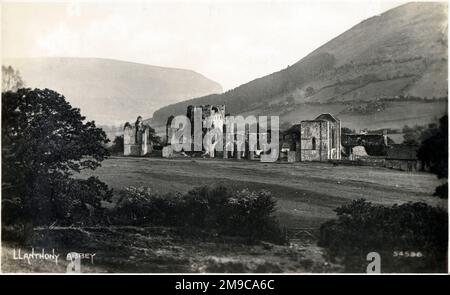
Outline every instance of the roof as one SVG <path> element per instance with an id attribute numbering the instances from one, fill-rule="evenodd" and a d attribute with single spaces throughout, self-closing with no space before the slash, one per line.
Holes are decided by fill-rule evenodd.
<path id="1" fill-rule="evenodd" d="M 419 147 L 416 145 L 396 144 L 391 146 L 388 150 L 386 159 L 399 160 L 417 160 L 417 152 Z"/>
<path id="2" fill-rule="evenodd" d="M 325 113 L 320 115 L 314 120 L 323 120 L 333 122 L 339 122 L 339 120 L 332 115 L 328 113 Z"/>
<path id="3" fill-rule="evenodd" d="M 325 113 L 320 115 L 313 120 L 302 120 L 301 123 L 306 123 L 323 122 L 330 122 L 335 123 L 340 122 L 340 120 L 336 118 L 332 115 L 328 113 Z"/>

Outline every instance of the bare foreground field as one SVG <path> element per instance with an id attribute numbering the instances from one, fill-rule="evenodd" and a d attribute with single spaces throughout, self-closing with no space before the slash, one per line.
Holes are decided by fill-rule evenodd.
<path id="1" fill-rule="evenodd" d="M 372 167 L 333 165 L 326 163 L 267 163 L 214 159 L 177 159 L 113 157 L 103 162 L 102 167 L 93 172 L 83 174 L 82 178 L 95 175 L 117 191 L 127 186 L 146 186 L 162 193 L 179 191 L 184 192 L 195 186 L 221 184 L 234 189 L 269 190 L 277 200 L 277 215 L 282 226 L 288 230 L 291 239 L 289 246 L 280 246 L 264 243 L 249 246 L 240 242 L 202 236 L 193 237 L 168 228 L 113 227 L 109 228 L 37 229 L 36 233 L 42 239 L 34 246 L 38 249 L 45 248 L 48 252 L 54 247 L 62 254 L 58 266 L 54 262 L 44 261 L 34 262 L 30 265 L 23 261 L 13 260 L 13 245 L 4 245 L 2 255 L 2 271 L 7 272 L 65 272 L 67 263 L 64 256 L 68 251 L 96 253 L 94 264 L 83 261 L 82 272 L 340 272 L 342 268 L 326 261 L 321 248 L 316 246 L 317 229 L 324 221 L 336 217 L 333 209 L 354 199 L 364 198 L 372 202 L 391 205 L 412 201 L 421 201 L 437 206 L 447 207 L 447 202 L 431 196 L 436 186 L 440 183 L 434 175 L 426 173 L 411 173 Z M 72 249 L 62 249 L 59 244 L 60 239 L 75 241 Z"/>

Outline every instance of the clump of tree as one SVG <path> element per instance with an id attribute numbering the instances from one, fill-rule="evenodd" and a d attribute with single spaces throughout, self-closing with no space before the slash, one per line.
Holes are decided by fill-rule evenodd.
<path id="1" fill-rule="evenodd" d="M 95 170 L 109 154 L 105 147 L 108 140 L 103 130 L 96 127 L 93 121 L 86 122 L 79 109 L 72 107 L 60 93 L 47 89 L 20 89 L 15 92 L 9 91 L 2 94 L 2 224 L 22 224 L 26 238 L 31 238 L 33 226 L 55 223 L 62 223 L 66 224 L 80 221 L 76 216 L 92 216 L 102 214 L 101 200 L 109 200 L 112 194 L 106 185 L 96 178 L 92 177 L 86 180 L 72 178 L 73 174 L 86 169 Z"/>
<path id="2" fill-rule="evenodd" d="M 357 132 L 353 129 L 351 129 L 347 127 L 342 127 L 341 130 L 341 134 L 354 134 Z"/>
<path id="3" fill-rule="evenodd" d="M 439 179 L 448 179 L 448 116 L 446 115 L 439 120 L 439 127 L 427 131 L 425 139 L 422 142 L 418 152 L 418 158 L 425 163 L 424 164 L 430 168 L 430 172 L 436 174 Z M 443 198 L 448 198 L 448 183 L 446 183 L 441 185 L 436 188 L 434 195 Z"/>
<path id="4" fill-rule="evenodd" d="M 155 129 L 150 126 L 148 126 L 149 130 L 149 142 L 153 144 L 155 146 L 161 146 L 163 141 L 162 141 L 161 137 L 158 136 Z"/>
<path id="5" fill-rule="evenodd" d="M 411 127 L 407 125 L 404 126 L 402 130 L 404 140 L 404 144 L 419 145 L 425 140 L 438 132 L 438 128 L 437 124 L 433 123 L 430 124 L 426 126 L 424 126 L 416 125 Z"/>
<path id="6" fill-rule="evenodd" d="M 19 89 L 24 87 L 24 82 L 19 72 L 10 66 L 6 66 L 2 65 L 2 92 L 12 91 L 14 92 L 18 90 Z"/>
<path id="7" fill-rule="evenodd" d="M 234 191 L 222 186 L 212 187 L 204 186 L 193 189 L 185 194 L 171 194 L 161 195 L 145 187 L 130 187 L 120 192 L 120 198 L 114 210 L 111 211 L 109 220 L 115 225 L 158 226 L 166 226 L 181 227 L 188 231 L 206 231 L 215 236 L 238 236 L 244 238 L 250 242 L 262 240 L 278 243 L 285 243 L 285 238 L 274 215 L 276 201 L 268 191 L 253 192 L 248 190 Z"/>
<path id="8" fill-rule="evenodd" d="M 368 102 L 363 104 L 349 105 L 345 110 L 345 112 L 349 113 L 366 114 L 370 114 L 382 111 L 386 108 L 386 104 L 384 102 L 378 101 L 374 101 L 372 102 Z"/>
<path id="9" fill-rule="evenodd" d="M 306 88 L 306 97 L 312 96 L 316 93 L 314 88 L 311 86 L 310 86 Z"/>
<path id="10" fill-rule="evenodd" d="M 124 136 L 122 135 L 118 136 L 116 136 L 112 143 L 112 144 L 109 148 L 110 152 L 113 154 L 122 154 L 124 150 Z"/>
<path id="11" fill-rule="evenodd" d="M 331 261 L 343 263 L 347 272 L 365 272 L 369 262 L 366 260 L 368 252 L 379 252 L 381 259 L 381 272 L 385 273 L 400 272 L 412 273 L 433 272 L 447 272 L 448 228 L 448 213 L 444 209 L 428 205 L 424 203 L 408 203 L 400 205 L 387 206 L 375 204 L 359 199 L 335 209 L 338 218 L 328 221 L 321 225 L 320 231 L 319 246 L 324 247 L 328 257 Z"/>
<path id="12" fill-rule="evenodd" d="M 286 102 L 288 105 L 292 105 L 295 104 L 295 100 L 293 96 L 292 95 L 288 95 L 286 98 Z"/>

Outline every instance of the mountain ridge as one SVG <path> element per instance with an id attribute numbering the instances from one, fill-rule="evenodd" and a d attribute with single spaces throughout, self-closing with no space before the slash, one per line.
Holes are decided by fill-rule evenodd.
<path id="1" fill-rule="evenodd" d="M 322 104 L 310 116 L 315 116 L 317 112 L 336 112 L 351 124 L 363 127 L 376 127 L 365 123 L 360 112 L 355 112 L 351 116 L 351 110 L 360 108 L 370 110 L 377 101 L 387 98 L 398 98 L 397 103 L 382 102 L 371 111 L 378 112 L 381 118 L 386 118 L 385 113 L 402 101 L 410 97 L 435 98 L 447 97 L 447 53 L 448 7 L 446 3 L 420 3 L 412 2 L 397 7 L 363 21 L 327 42 L 289 67 L 249 82 L 222 94 L 205 96 L 164 107 L 155 112 L 152 121 L 155 125 L 162 125 L 167 117 L 171 115 L 183 114 L 188 104 L 226 104 L 228 113 L 235 114 L 280 115 L 282 123 L 295 123 L 307 118 L 300 108 L 305 108 L 305 104 Z M 412 122 L 401 118 L 402 114 L 393 114 L 394 119 L 399 118 L 397 125 Z M 436 117 L 441 114 L 442 100 L 436 108 Z M 425 123 L 431 120 L 430 116 L 426 119 L 418 119 L 416 123 Z M 363 102 L 370 105 L 361 106 Z"/>
<path id="2" fill-rule="evenodd" d="M 27 87 L 34 88 L 50 88 L 63 94 L 73 106 L 81 109 L 82 114 L 100 124 L 109 125 L 116 125 L 135 118 L 139 114 L 146 116 L 151 116 L 154 110 L 167 104 L 202 95 L 222 92 L 222 87 L 216 82 L 190 69 L 172 68 L 105 58 L 88 57 L 84 58 L 74 57 L 39 57 L 37 58 L 13 58 L 3 59 L 2 63 L 6 66 L 10 65 L 19 71 Z"/>

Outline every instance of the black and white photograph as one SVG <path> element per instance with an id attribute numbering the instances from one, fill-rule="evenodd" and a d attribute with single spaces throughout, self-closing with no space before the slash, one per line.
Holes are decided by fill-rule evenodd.
<path id="1" fill-rule="evenodd" d="M 226 0 L 112 1 L 1 1 L 1 274 L 242 274 L 448 274 L 448 8 L 448 2 L 414 2 L 391 0 Z M 207 293 L 213 289 L 275 289 L 270 279 L 197 283 L 193 275 L 191 281 L 179 280 L 170 288 Z"/>

